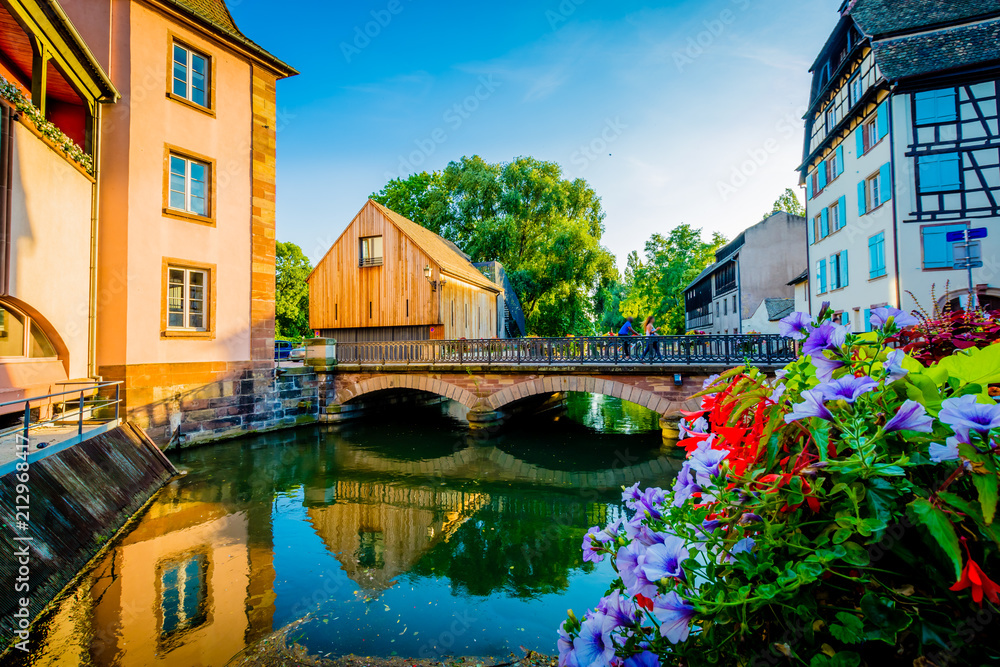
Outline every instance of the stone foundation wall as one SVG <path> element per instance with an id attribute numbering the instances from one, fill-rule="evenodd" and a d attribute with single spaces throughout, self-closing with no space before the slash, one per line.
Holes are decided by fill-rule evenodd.
<path id="1" fill-rule="evenodd" d="M 123 381 L 121 395 L 124 401 L 124 416 L 144 430 L 157 445 L 188 446 L 258 431 L 291 426 L 317 420 L 317 378 L 314 372 L 301 368 L 278 369 L 258 367 L 250 363 L 190 363 L 186 364 L 156 364 L 101 368 L 102 375 L 108 380 Z"/>

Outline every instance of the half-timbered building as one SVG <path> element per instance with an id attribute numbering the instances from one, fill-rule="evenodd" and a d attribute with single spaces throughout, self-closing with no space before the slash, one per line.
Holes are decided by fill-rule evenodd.
<path id="1" fill-rule="evenodd" d="M 887 304 L 910 310 L 918 305 L 930 306 L 932 290 L 940 303 L 966 304 L 970 288 L 967 272 L 956 268 L 953 241 L 948 241 L 948 232 L 985 227 L 989 236 L 983 240 L 984 267 L 973 269 L 972 284 L 980 302 L 1000 305 L 1000 279 L 995 269 L 1000 238 L 1000 129 L 998 125 L 998 89 L 1000 78 L 1000 5 L 991 0 L 913 0 L 902 3 L 885 0 L 855 0 L 843 2 L 840 21 L 812 67 L 813 81 L 806 121 L 804 160 L 800 170 L 807 196 L 810 307 L 814 314 L 828 300 L 840 321 L 859 332 L 867 329 L 867 310 Z"/>
<path id="2" fill-rule="evenodd" d="M 310 326 L 322 336 L 344 342 L 366 341 L 495 338 L 503 323 L 498 321 L 498 305 L 502 304 L 503 289 L 490 280 L 453 244 L 427 229 L 370 199 L 310 274 Z"/>

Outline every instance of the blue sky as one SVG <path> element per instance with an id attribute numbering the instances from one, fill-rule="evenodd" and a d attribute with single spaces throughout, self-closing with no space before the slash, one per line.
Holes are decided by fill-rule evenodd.
<path id="1" fill-rule="evenodd" d="M 231 10 L 241 30 L 302 72 L 278 86 L 278 239 L 298 243 L 314 262 L 321 257 L 369 196 L 396 175 L 443 168 L 449 161 L 475 153 L 494 163 L 524 155 L 560 163 L 567 177 L 584 177 L 601 197 L 607 215 L 604 243 L 618 257 L 619 265 L 654 232 L 664 233 L 681 222 L 732 236 L 756 221 L 786 187 L 797 187 L 796 168 L 802 155 L 802 120 L 809 87 L 808 69 L 838 19 L 839 0 L 685 0 L 642 3 L 626 0 L 497 0 L 473 3 L 420 0 L 297 0 L 279 5 L 270 0 L 229 0 Z"/>

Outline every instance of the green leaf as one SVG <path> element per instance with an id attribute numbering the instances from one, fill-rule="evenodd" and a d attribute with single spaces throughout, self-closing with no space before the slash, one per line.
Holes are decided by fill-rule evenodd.
<path id="1" fill-rule="evenodd" d="M 947 371 L 950 377 L 959 380 L 961 385 L 972 384 L 988 385 L 1000 382 L 1000 345 L 995 344 L 981 349 L 971 349 L 957 352 L 941 360 L 937 366 L 939 370 Z"/>
<path id="2" fill-rule="evenodd" d="M 913 501 L 907 506 L 914 521 L 926 527 L 938 545 L 952 562 L 954 567 L 956 580 L 961 577 L 962 557 L 959 542 L 954 527 L 946 514 L 940 509 L 931 504 L 928 500 L 920 498 Z"/>
<path id="3" fill-rule="evenodd" d="M 864 627 L 863 621 L 853 614 L 845 612 L 840 612 L 835 615 L 840 624 L 831 624 L 829 630 L 834 637 L 845 644 L 854 644 L 862 642 L 865 638 Z"/>
<path id="4" fill-rule="evenodd" d="M 864 547 L 854 542 L 846 542 L 842 545 L 846 548 L 847 552 L 843 559 L 849 564 L 861 567 L 869 566 L 870 560 L 870 554 Z"/>
<path id="5" fill-rule="evenodd" d="M 867 636 L 876 639 L 880 639 L 889 643 L 895 643 L 897 633 L 909 626 L 912 621 L 911 617 L 896 606 L 893 601 L 870 592 L 863 596 L 860 602 L 860 606 L 865 618 L 876 629 Z"/>
<path id="6" fill-rule="evenodd" d="M 978 492 L 979 498 L 983 513 L 985 525 L 992 525 L 995 514 L 998 500 L 998 480 L 995 472 L 991 472 L 986 474 L 972 474 L 972 480 Z"/>
<path id="7" fill-rule="evenodd" d="M 853 535 L 853 531 L 845 528 L 839 528 L 834 534 L 832 540 L 833 544 L 839 545 L 846 541 Z"/>

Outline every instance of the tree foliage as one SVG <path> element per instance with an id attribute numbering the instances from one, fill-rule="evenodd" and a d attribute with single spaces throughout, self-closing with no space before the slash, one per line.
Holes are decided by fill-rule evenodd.
<path id="1" fill-rule="evenodd" d="M 299 246 L 293 243 L 278 241 L 276 245 L 276 295 L 275 300 L 276 336 L 291 338 L 307 337 L 313 335 L 309 325 L 309 302 L 307 278 L 312 269 L 310 262 Z"/>
<path id="2" fill-rule="evenodd" d="M 619 285 L 608 289 L 609 298 L 604 301 L 605 310 L 601 321 L 602 327 L 617 328 L 626 315 L 642 319 L 649 315 L 656 316 L 660 335 L 683 334 L 685 326 L 685 311 L 684 292 L 686 287 L 705 268 L 715 261 L 714 252 L 728 241 L 716 231 L 709 242 L 702 241 L 702 231 L 684 223 L 671 230 L 667 235 L 655 234 L 647 241 L 642 259 L 636 251 L 629 255 L 623 282 Z"/>
<path id="3" fill-rule="evenodd" d="M 594 295 L 617 279 L 613 255 L 601 245 L 605 215 L 598 196 L 585 180 L 565 180 L 558 164 L 520 156 L 508 163 L 490 164 L 477 155 L 452 162 L 441 172 L 413 174 L 405 179 L 394 179 L 372 198 L 453 242 L 475 261 L 498 261 L 503 264 L 527 317 L 529 331 L 541 335 L 594 334 Z"/>
<path id="4" fill-rule="evenodd" d="M 763 215 L 762 221 L 775 213 L 784 212 L 798 216 L 805 216 L 805 209 L 798 199 L 796 193 L 789 187 L 774 203 L 771 211 Z"/>

